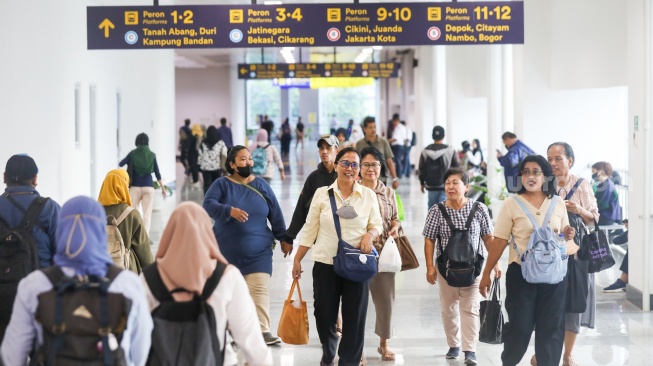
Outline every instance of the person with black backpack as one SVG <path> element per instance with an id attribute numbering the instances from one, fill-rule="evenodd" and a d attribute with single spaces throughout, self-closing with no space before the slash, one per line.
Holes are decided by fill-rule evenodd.
<path id="1" fill-rule="evenodd" d="M 4 181 L 7 186 L 4 193 L 0 197 L 0 342 L 2 342 L 6 328 L 11 317 L 12 309 L 19 281 L 34 270 L 51 266 L 55 248 L 55 235 L 59 205 L 50 198 L 41 197 L 36 190 L 38 169 L 34 160 L 26 155 L 14 155 L 7 162 L 4 174 Z"/>
<path id="2" fill-rule="evenodd" d="M 452 167 L 460 167 L 460 158 L 454 148 L 443 143 L 445 132 L 444 128 L 436 125 L 433 129 L 432 136 L 434 143 L 427 146 L 421 153 L 418 168 L 422 194 L 428 190 L 428 207 L 429 209 L 434 205 L 445 200 L 446 196 L 444 188 L 444 176 L 448 169 Z"/>
<path id="3" fill-rule="evenodd" d="M 238 269 L 228 263 L 221 252 L 212 229 L 211 219 L 201 206 L 192 202 L 186 202 L 179 205 L 172 213 L 161 239 L 155 263 L 145 269 L 141 275 L 154 321 L 154 330 L 152 334 L 152 346 L 147 365 L 236 365 L 238 360 L 231 338 L 243 353 L 245 360 L 249 365 L 264 366 L 273 364 L 271 352 L 260 335 L 260 328 L 256 314 L 256 309 L 243 276 Z"/>
<path id="4" fill-rule="evenodd" d="M 423 231 L 425 239 L 425 254 L 427 269 L 427 281 L 433 285 L 438 283 L 443 323 L 449 349 L 446 355 L 446 359 L 458 359 L 462 347 L 466 365 L 473 365 L 477 363 L 476 352 L 480 328 L 480 318 L 479 309 L 482 298 L 479 292 L 480 276 L 484 261 L 484 249 L 481 243 L 481 238 L 487 249 L 492 239 L 493 228 L 487 207 L 483 203 L 471 201 L 465 195 L 469 188 L 469 180 L 466 170 L 457 167 L 448 169 L 444 176 L 447 199 L 430 208 Z M 493 268 L 496 278 L 500 278 L 502 273 L 498 263 Z M 434 262 L 434 250 L 437 254 Z"/>
<path id="5" fill-rule="evenodd" d="M 26 365 L 29 356 L 31 365 L 141 366 L 145 364 L 150 346 L 150 336 L 152 329 L 152 321 L 143 289 L 136 274 L 113 266 L 113 261 L 107 252 L 106 216 L 103 207 L 89 197 L 80 196 L 71 199 L 63 205 L 59 213 L 56 234 L 56 251 L 54 255 L 54 266 L 32 272 L 20 282 L 12 316 L 5 338 L 0 349 L 2 359 L 5 365 Z"/>

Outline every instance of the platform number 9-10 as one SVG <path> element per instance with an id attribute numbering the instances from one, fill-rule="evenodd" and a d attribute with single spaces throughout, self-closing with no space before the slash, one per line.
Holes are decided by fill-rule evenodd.
<path id="1" fill-rule="evenodd" d="M 300 8 L 296 8 L 291 14 L 286 8 L 276 8 L 277 13 L 276 20 L 280 22 L 284 21 L 288 18 L 294 19 L 299 22 L 301 21 L 302 17 Z"/>

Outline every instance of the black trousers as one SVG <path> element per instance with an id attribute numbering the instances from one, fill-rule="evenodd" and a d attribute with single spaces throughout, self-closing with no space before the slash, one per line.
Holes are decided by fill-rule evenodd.
<path id="1" fill-rule="evenodd" d="M 628 252 L 627 250 L 623 260 L 623 261 L 620 267 L 620 271 L 626 274 L 628 274 Z"/>
<path id="2" fill-rule="evenodd" d="M 323 351 L 322 362 L 331 363 L 335 359 L 337 347 L 340 366 L 359 366 L 364 346 L 366 317 L 369 297 L 369 281 L 363 282 L 356 282 L 345 279 L 337 275 L 331 265 L 315 262 L 313 269 L 314 311 L 317 329 Z M 338 338 L 336 331 L 339 306 L 342 299 L 342 337 L 338 348 Z"/>
<path id="3" fill-rule="evenodd" d="M 526 352 L 534 328 L 535 330 L 535 351 L 538 366 L 559 366 L 564 340 L 565 296 L 566 284 L 564 280 L 558 284 L 533 284 L 526 282 L 521 273 L 521 266 L 516 263 L 511 263 L 508 268 L 506 275 L 506 299 L 505 303 L 509 321 L 504 327 L 503 339 L 504 347 L 501 358 L 504 366 L 517 366 Z"/>
<path id="4" fill-rule="evenodd" d="M 208 190 L 213 182 L 222 176 L 222 170 L 218 169 L 219 170 L 211 171 L 205 171 L 203 170 L 201 171 L 203 179 L 203 187 L 204 193 L 205 195 Z"/>

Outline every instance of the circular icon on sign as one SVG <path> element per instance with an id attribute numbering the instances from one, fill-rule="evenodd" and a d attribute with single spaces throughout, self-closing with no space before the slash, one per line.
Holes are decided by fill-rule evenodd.
<path id="1" fill-rule="evenodd" d="M 441 31 L 437 26 L 436 28 L 435 26 L 428 29 L 427 35 L 429 39 L 434 41 L 439 39 L 441 35 Z"/>
<path id="2" fill-rule="evenodd" d="M 330 28 L 327 32 L 327 38 L 331 41 L 333 42 L 338 40 L 339 39 L 341 34 L 340 33 L 339 29 L 335 28 Z"/>
<path id="3" fill-rule="evenodd" d="M 250 72 L 250 78 L 256 78 L 256 72 L 252 72 L 254 71 Z"/>
<path id="4" fill-rule="evenodd" d="M 363 72 L 362 70 L 362 75 L 365 77 L 367 77 L 369 73 L 367 72 L 369 71 L 364 70 Z"/>
<path id="5" fill-rule="evenodd" d="M 234 43 L 239 43 L 243 38 L 243 33 L 238 29 L 233 29 L 229 34 L 229 36 L 230 40 Z"/>
<path id="6" fill-rule="evenodd" d="M 291 71 L 288 73 L 289 77 L 294 77 L 295 75 L 294 71 Z"/>
<path id="7" fill-rule="evenodd" d="M 325 76 L 327 77 L 331 76 L 331 72 L 329 71 L 325 71 Z"/>
<path id="8" fill-rule="evenodd" d="M 126 42 L 127 43 L 131 45 L 135 44 L 138 40 L 138 36 L 136 32 L 134 31 L 127 31 L 124 38 Z"/>

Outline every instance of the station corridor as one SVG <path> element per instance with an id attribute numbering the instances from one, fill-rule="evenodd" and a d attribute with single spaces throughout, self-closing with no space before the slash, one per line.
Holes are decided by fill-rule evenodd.
<path id="1" fill-rule="evenodd" d="M 456 360 L 445 360 L 445 354 L 448 349 L 440 315 L 440 306 L 437 288 L 426 283 L 422 231 L 427 212 L 426 205 L 426 195 L 420 193 L 418 178 L 414 175 L 410 178 L 402 178 L 398 191 L 402 198 L 405 209 L 405 220 L 402 224 L 420 262 L 420 268 L 398 274 L 396 278 L 396 296 L 394 312 L 394 336 L 390 341 L 391 348 L 396 354 L 396 362 L 382 361 L 376 350 L 380 339 L 374 334 L 375 318 L 374 307 L 371 300 L 368 310 L 364 353 L 369 365 L 464 365 L 462 357 Z M 574 358 L 581 366 L 604 365 L 653 365 L 653 320 L 650 313 L 643 312 L 626 300 L 626 293 L 602 294 L 602 288 L 613 282 L 619 271 L 615 270 L 600 273 L 597 277 L 597 306 L 596 329 L 582 328 L 574 350 Z M 291 151 L 289 158 L 285 159 L 286 179 L 283 183 L 277 175 L 271 185 L 281 205 L 288 226 L 305 178 L 316 168 L 319 161 L 315 141 L 307 141 L 305 150 Z M 281 366 L 301 366 L 318 365 L 322 349 L 316 332 L 314 315 L 310 253 L 301 261 L 304 272 L 300 283 L 303 297 L 308 306 L 310 329 L 309 344 L 304 346 L 285 345 L 271 346 L 275 364 Z M 284 258 L 278 246 L 274 250 L 270 314 L 274 334 L 282 308 L 291 285 L 292 258 Z M 161 209 L 154 212 L 151 236 L 156 246 L 165 222 L 179 200 L 191 200 L 201 203 L 203 198 L 201 186 L 196 187 L 185 182 L 172 197 L 165 200 Z M 477 353 L 478 365 L 501 365 L 502 345 L 478 344 Z M 530 365 L 530 358 L 534 351 L 534 335 L 530 346 L 520 365 Z M 505 272 L 508 249 L 500 262 Z M 617 268 L 621 258 L 617 258 Z"/>

